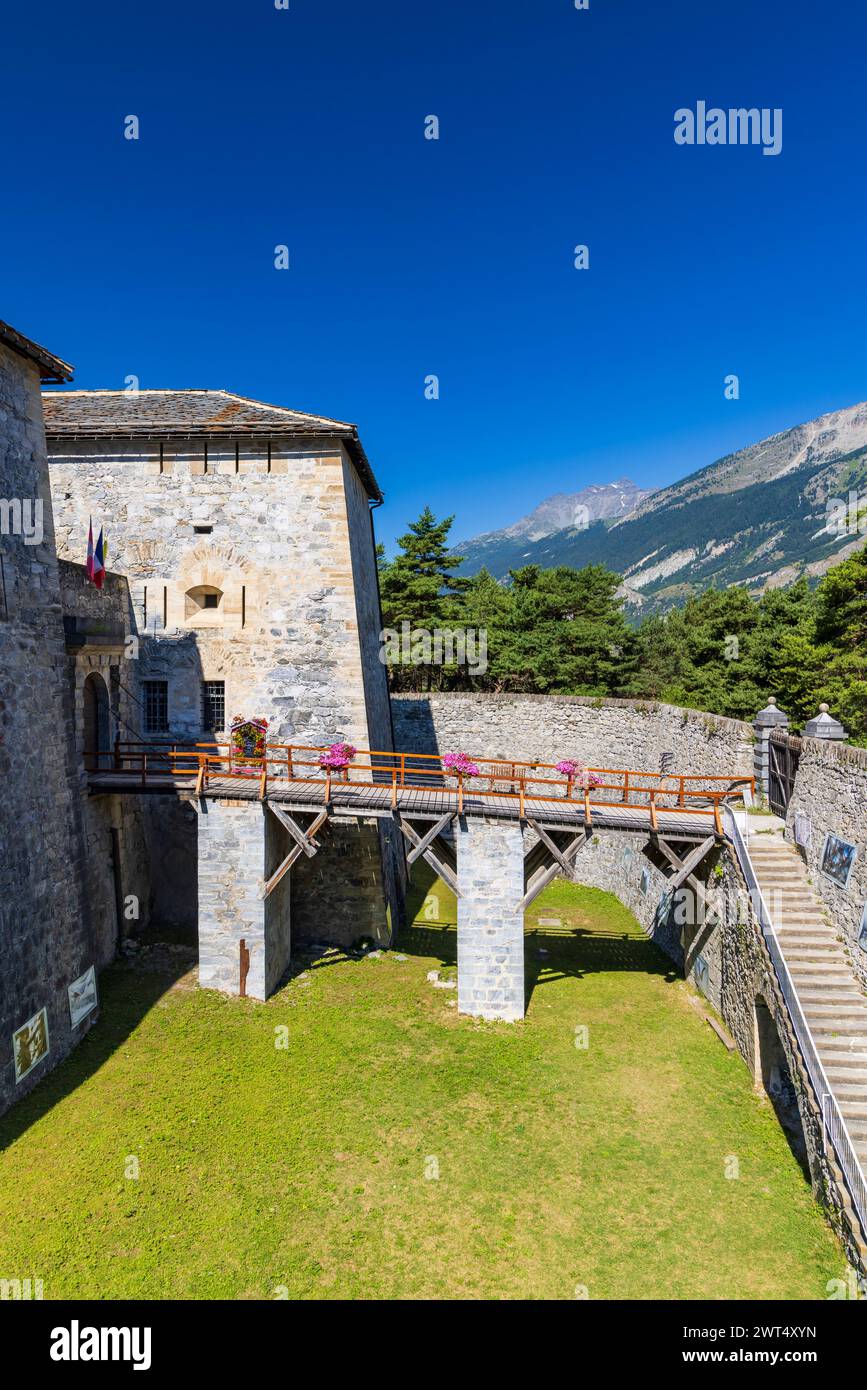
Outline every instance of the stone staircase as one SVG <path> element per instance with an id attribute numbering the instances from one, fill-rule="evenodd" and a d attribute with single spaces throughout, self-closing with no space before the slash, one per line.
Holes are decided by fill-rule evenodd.
<path id="1" fill-rule="evenodd" d="M 852 969 L 842 943 L 810 885 L 804 864 L 796 850 L 775 833 L 751 834 L 748 843 L 749 854 L 801 1006 L 834 1095 L 842 1113 L 863 1170 L 867 1170 L 867 997 Z"/>

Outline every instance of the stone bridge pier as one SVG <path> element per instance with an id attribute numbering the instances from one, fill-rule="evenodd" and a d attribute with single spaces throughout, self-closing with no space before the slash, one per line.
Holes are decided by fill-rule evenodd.
<path id="1" fill-rule="evenodd" d="M 234 995 L 245 994 L 264 1001 L 275 989 L 290 960 L 290 875 L 288 871 L 267 897 L 263 897 L 263 882 L 286 853 L 286 832 L 262 802 L 206 800 L 201 803 L 199 822 L 199 984 Z"/>
<path id="2" fill-rule="evenodd" d="M 459 817 L 456 829 L 458 903 L 458 1005 L 460 1013 L 509 1021 L 521 1020 L 525 1011 L 524 952 L 524 852 L 522 827 L 518 821 Z"/>

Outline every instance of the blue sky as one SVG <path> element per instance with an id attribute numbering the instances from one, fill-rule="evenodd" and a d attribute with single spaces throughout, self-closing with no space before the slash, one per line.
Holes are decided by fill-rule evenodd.
<path id="1" fill-rule="evenodd" d="M 624 476 L 659 486 L 771 432 L 867 397 L 865 8 L 851 0 L 823 7 L 803 0 L 595 0 L 578 12 L 572 0 L 290 1 L 286 12 L 265 1 L 154 4 L 43 4 L 4 11 L 0 93 L 4 140 L 0 316 L 75 364 L 77 387 L 120 387 L 131 373 L 146 387 L 215 387 L 356 421 L 388 501 L 376 521 L 387 543 L 425 503 L 456 516 L 456 539 L 508 523 L 550 494 Z M 696 104 L 783 108 L 783 152 L 768 158 L 756 147 L 677 147 L 673 111 Z M 576 272 L 571 249 L 588 243 L 591 269 Z M 274 270 L 275 245 L 289 245 L 291 269 Z M 723 378 L 740 376 L 740 400 L 724 400 Z M 139 115 L 140 140 L 122 138 L 126 115 Z M 424 140 L 426 115 L 440 117 L 440 140 Z M 440 400 L 425 400 L 424 378 L 439 376 Z"/>

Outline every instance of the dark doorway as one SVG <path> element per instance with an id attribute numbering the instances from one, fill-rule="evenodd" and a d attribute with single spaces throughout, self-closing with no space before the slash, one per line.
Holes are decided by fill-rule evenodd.
<path id="1" fill-rule="evenodd" d="M 92 672 L 87 677 L 84 683 L 84 743 L 85 765 L 88 770 L 97 770 L 101 767 L 111 766 L 109 696 L 105 682 L 99 674 Z"/>
<path id="2" fill-rule="evenodd" d="M 755 1004 L 755 1081 L 765 1092 L 770 1100 L 793 1154 L 801 1167 L 807 1182 L 811 1180 L 804 1132 L 795 1089 L 787 1060 L 774 1019 L 764 999 L 758 997 Z"/>

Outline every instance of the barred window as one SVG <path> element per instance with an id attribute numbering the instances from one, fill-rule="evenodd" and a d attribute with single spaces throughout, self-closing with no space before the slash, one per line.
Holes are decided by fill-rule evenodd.
<path id="1" fill-rule="evenodd" d="M 169 729 L 168 716 L 168 682 L 159 680 L 143 681 L 145 730 L 148 734 L 165 732 Z"/>
<path id="2" fill-rule="evenodd" d="M 202 724 L 203 730 L 217 732 L 223 730 L 225 723 L 225 686 L 223 681 L 204 681 L 202 685 Z"/>

